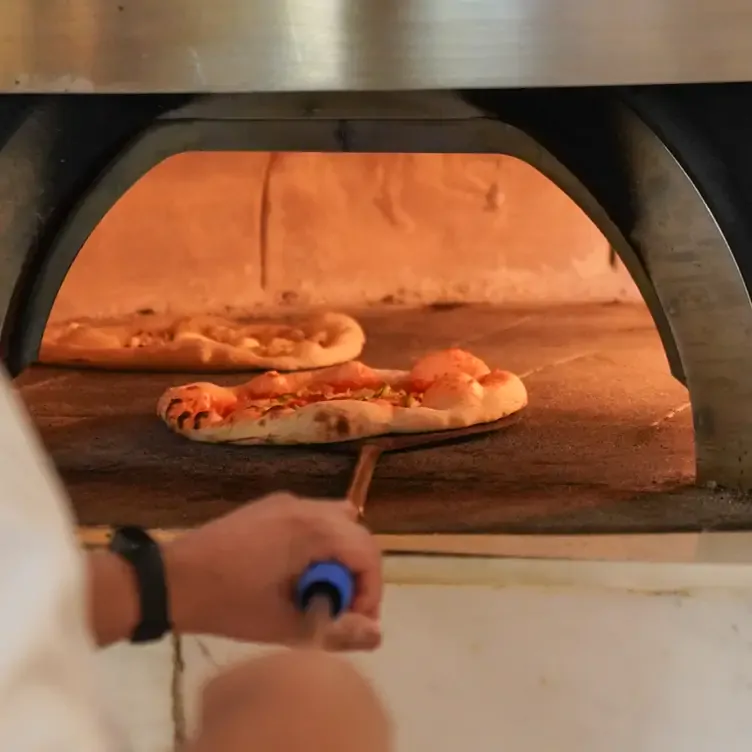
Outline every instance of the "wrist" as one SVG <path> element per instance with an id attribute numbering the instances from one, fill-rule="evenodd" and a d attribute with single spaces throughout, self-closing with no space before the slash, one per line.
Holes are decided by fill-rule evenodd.
<path id="1" fill-rule="evenodd" d="M 174 632 L 188 634 L 202 632 L 202 608 L 200 594 L 202 590 L 200 583 L 201 568 L 197 566 L 188 546 L 180 545 L 178 540 L 160 546 L 164 564 L 167 588 L 169 613 Z"/>
<path id="2" fill-rule="evenodd" d="M 103 550 L 89 554 L 89 603 L 90 619 L 97 644 L 103 646 L 129 639 L 140 620 L 140 605 L 138 584 L 131 567 L 120 557 L 112 552 Z"/>
<path id="3" fill-rule="evenodd" d="M 89 602 L 90 622 L 97 644 L 103 646 L 130 640 L 142 619 L 138 579 L 132 566 L 121 556 L 109 550 L 100 550 L 89 554 Z M 204 629 L 205 616 L 200 594 L 207 589 L 200 584 L 201 567 L 196 565 L 189 546 L 181 545 L 177 541 L 159 545 L 164 567 L 168 601 L 168 613 L 174 632 L 199 633 Z"/>

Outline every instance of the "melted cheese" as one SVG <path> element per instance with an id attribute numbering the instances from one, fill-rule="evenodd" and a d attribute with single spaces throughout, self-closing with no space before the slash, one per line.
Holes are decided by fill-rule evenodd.
<path id="1" fill-rule="evenodd" d="M 332 387 L 323 387 L 319 389 L 305 389 L 298 393 L 285 394 L 271 399 L 259 399 L 253 400 L 252 405 L 257 406 L 265 412 L 273 407 L 288 406 L 294 409 L 303 407 L 318 402 L 344 400 L 373 401 L 386 402 L 395 406 L 404 407 L 418 407 L 421 403 L 421 394 L 404 390 L 396 390 L 387 385 L 380 388 L 347 389 L 335 392 Z"/>

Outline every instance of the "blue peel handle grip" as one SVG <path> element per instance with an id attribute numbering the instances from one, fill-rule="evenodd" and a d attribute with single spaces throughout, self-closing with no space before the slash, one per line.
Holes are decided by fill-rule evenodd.
<path id="1" fill-rule="evenodd" d="M 298 581 L 295 594 L 296 606 L 302 611 L 306 611 L 314 598 L 323 597 L 329 599 L 331 616 L 335 618 L 350 609 L 354 597 L 355 585 L 353 574 L 348 568 L 336 561 L 315 562 L 307 568 Z"/>

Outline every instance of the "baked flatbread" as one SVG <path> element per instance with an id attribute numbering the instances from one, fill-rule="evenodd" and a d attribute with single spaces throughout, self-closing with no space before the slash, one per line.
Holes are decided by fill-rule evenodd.
<path id="1" fill-rule="evenodd" d="M 85 366 L 107 369 L 127 369 L 215 371 L 262 370 L 273 369 L 287 371 L 318 368 L 346 362 L 358 356 L 364 346 L 365 334 L 354 318 L 338 313 L 325 313 L 283 322 L 214 315 L 179 317 L 166 314 L 137 314 L 117 320 L 84 322 L 76 321 L 48 326 L 44 334 L 39 361 L 45 364 Z"/>
<path id="2" fill-rule="evenodd" d="M 463 350 L 451 349 L 431 353 L 420 359 L 410 371 L 373 369 L 357 361 L 321 370 L 284 374 L 269 371 L 233 388 L 202 382 L 169 388 L 158 400 L 157 413 L 171 430 L 191 440 L 203 442 L 245 444 L 322 444 L 392 433 L 417 433 L 453 429 L 495 421 L 520 410 L 527 404 L 527 392 L 520 378 L 508 371 L 492 370 L 480 359 Z"/>

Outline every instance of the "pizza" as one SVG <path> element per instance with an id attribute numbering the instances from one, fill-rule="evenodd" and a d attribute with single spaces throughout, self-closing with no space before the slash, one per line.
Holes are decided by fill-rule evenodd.
<path id="1" fill-rule="evenodd" d="M 356 361 L 328 368 L 285 374 L 271 371 L 231 388 L 201 381 L 171 388 L 158 399 L 157 414 L 172 431 L 194 441 L 241 444 L 321 444 L 394 433 L 416 433 L 455 429 L 497 420 L 523 409 L 527 403 L 527 391 L 521 379 L 509 371 L 491 369 L 480 359 L 462 349 L 449 349 L 430 353 L 419 359 L 410 370 L 379 370 Z"/>
<path id="2" fill-rule="evenodd" d="M 49 326 L 44 334 L 39 359 L 43 364 L 88 366 L 96 368 L 208 371 L 269 370 L 291 371 L 324 367 L 346 362 L 359 356 L 365 343 L 365 334 L 356 320 L 342 313 L 324 313 L 285 321 L 265 321 L 244 317 L 209 315 L 179 317 L 167 314 L 139 314 L 108 321 L 73 321 Z"/>

